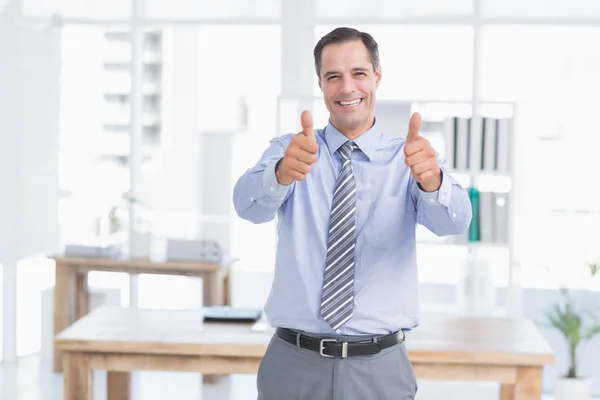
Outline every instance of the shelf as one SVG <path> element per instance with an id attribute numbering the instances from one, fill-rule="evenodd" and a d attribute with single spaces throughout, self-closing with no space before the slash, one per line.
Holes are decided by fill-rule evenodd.
<path id="1" fill-rule="evenodd" d="M 471 310 L 466 306 L 461 306 L 455 303 L 445 304 L 429 302 L 425 302 L 421 304 L 420 309 L 423 314 L 432 316 L 439 315 L 451 315 L 462 318 L 478 318 L 480 317 L 504 319 L 509 317 L 508 311 L 505 307 L 497 306 L 490 310 L 485 310 L 477 311 Z"/>
<path id="2" fill-rule="evenodd" d="M 475 242 L 462 242 L 440 241 L 432 239 L 417 239 L 417 244 L 431 245 L 452 246 L 456 247 L 459 246 L 475 248 L 491 248 L 508 249 L 508 244 L 502 243 Z"/>
<path id="3" fill-rule="evenodd" d="M 106 96 L 128 96 L 130 91 L 130 84 L 128 82 L 119 85 L 115 84 L 106 84 L 103 89 L 103 94 Z M 161 91 L 160 86 L 156 83 L 144 82 L 142 86 L 142 91 L 145 96 L 161 96 Z"/>
<path id="4" fill-rule="evenodd" d="M 126 127 L 130 126 L 130 113 L 106 113 L 103 118 L 105 126 L 121 126 Z M 161 120 L 159 113 L 144 113 L 142 116 L 142 120 L 141 122 L 144 127 L 151 127 L 160 126 Z"/>
<path id="5" fill-rule="evenodd" d="M 510 172 L 494 171 L 473 171 L 467 170 L 451 169 L 447 168 L 448 172 L 453 175 L 466 175 L 472 177 L 481 177 L 502 178 L 506 178 L 510 180 L 511 176 Z"/>

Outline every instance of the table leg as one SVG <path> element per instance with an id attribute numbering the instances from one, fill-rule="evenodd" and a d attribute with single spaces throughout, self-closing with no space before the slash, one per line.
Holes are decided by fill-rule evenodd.
<path id="1" fill-rule="evenodd" d="M 64 380 L 64 400 L 93 400 L 92 391 L 93 387 L 92 380 L 92 372 L 90 366 L 90 360 L 88 355 L 80 353 L 65 352 L 62 357 L 63 358 Z"/>
<path id="2" fill-rule="evenodd" d="M 107 400 L 130 400 L 131 392 L 131 376 L 130 372 L 107 371 Z"/>
<path id="3" fill-rule="evenodd" d="M 218 272 L 210 272 L 202 274 L 203 286 L 203 306 L 221 305 L 224 299 L 223 282 L 222 275 Z M 218 382 L 222 376 L 218 375 L 211 375 L 205 374 L 203 377 L 203 384 L 213 384 Z"/>
<path id="4" fill-rule="evenodd" d="M 218 272 L 211 272 L 202 274 L 203 286 L 203 306 L 218 305 L 222 305 L 223 299 L 224 299 L 223 292 L 223 280 Z"/>
<path id="5" fill-rule="evenodd" d="M 76 306 L 75 301 L 76 281 L 75 276 L 68 264 L 56 263 L 55 276 L 54 301 L 54 334 L 56 335 L 68 327 L 76 319 Z M 63 365 L 61 356 L 61 352 L 55 349 L 54 352 L 54 372 L 61 372 Z"/>
<path id="6" fill-rule="evenodd" d="M 229 270 L 223 278 L 223 304 L 226 305 L 231 305 L 231 280 L 230 282 L 231 272 L 230 274 Z"/>
<path id="7" fill-rule="evenodd" d="M 90 299 L 88 283 L 88 275 L 87 271 L 85 272 L 76 273 L 76 315 L 77 319 L 81 318 L 89 313 L 90 303 Z"/>
<path id="8" fill-rule="evenodd" d="M 515 384 L 512 384 L 502 383 L 500 387 L 500 400 L 514 400 L 515 392 Z"/>
<path id="9" fill-rule="evenodd" d="M 515 388 L 515 400 L 540 400 L 542 395 L 543 375 L 543 371 L 542 367 L 519 367 L 517 371 L 517 382 Z"/>

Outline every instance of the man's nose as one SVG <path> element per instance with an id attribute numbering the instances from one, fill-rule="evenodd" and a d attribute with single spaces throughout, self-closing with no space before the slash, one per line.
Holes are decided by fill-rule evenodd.
<path id="1" fill-rule="evenodd" d="M 342 93 L 346 95 L 351 93 L 355 91 L 355 85 L 354 80 L 350 77 L 344 77 L 342 82 L 342 86 L 341 89 Z"/>

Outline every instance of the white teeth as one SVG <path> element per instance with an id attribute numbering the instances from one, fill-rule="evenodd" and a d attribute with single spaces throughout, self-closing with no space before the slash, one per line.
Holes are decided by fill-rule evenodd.
<path id="1" fill-rule="evenodd" d="M 349 105 L 356 105 L 360 103 L 362 99 L 356 99 L 358 100 L 348 101 L 340 101 L 340 104 L 344 106 Z"/>

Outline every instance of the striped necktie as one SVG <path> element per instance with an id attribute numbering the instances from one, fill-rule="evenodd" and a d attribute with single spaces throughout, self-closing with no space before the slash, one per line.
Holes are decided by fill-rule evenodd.
<path id="1" fill-rule="evenodd" d="M 356 203 L 356 186 L 352 170 L 351 159 L 352 151 L 358 149 L 355 143 L 348 141 L 339 149 L 342 160 L 342 168 L 337 180 L 331 209 L 326 264 L 321 301 L 321 315 L 335 331 L 353 316 L 355 243 Z"/>

